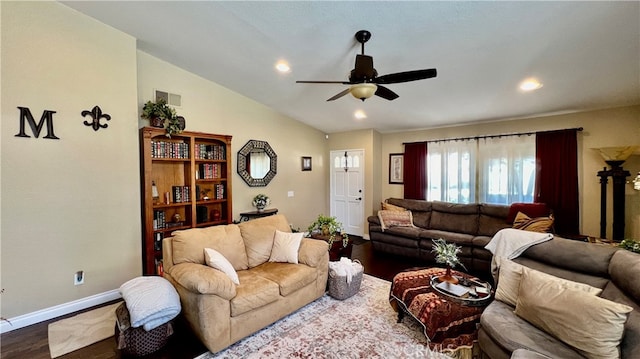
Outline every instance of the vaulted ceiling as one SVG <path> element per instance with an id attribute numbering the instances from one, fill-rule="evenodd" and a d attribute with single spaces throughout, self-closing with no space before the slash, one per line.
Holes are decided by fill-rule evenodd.
<path id="1" fill-rule="evenodd" d="M 640 2 L 463 2 L 261 1 L 257 2 L 185 1 L 63 1 L 64 4 L 136 38 L 139 49 L 234 91 L 327 133 L 372 128 L 383 133 L 543 115 L 640 104 Z M 325 100 L 347 88 L 341 84 L 296 84 L 296 80 L 346 80 L 361 49 L 353 34 L 362 29 L 370 30 L 372 37 L 365 45 L 365 53 L 373 57 L 379 75 L 418 69 L 437 68 L 437 78 L 386 86 L 400 96 L 391 102 L 375 96 L 363 102 L 348 95 L 330 103 Z M 541 89 L 525 93 L 518 89 L 519 82 L 533 76 L 544 85 Z M 273 66 L 280 60 L 286 60 L 292 69 L 287 73 L 278 73 Z M 354 119 L 355 110 L 365 111 L 367 118 Z"/>

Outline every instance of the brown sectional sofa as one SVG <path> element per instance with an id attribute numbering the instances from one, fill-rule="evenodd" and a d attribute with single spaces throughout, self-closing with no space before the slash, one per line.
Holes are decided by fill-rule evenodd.
<path id="1" fill-rule="evenodd" d="M 405 227 L 394 227 L 388 228 L 383 231 L 378 216 L 372 216 L 368 217 L 370 237 L 374 250 L 415 258 L 435 263 L 435 258 L 432 249 L 432 239 L 442 238 L 449 242 L 453 242 L 461 247 L 460 260 L 469 271 L 476 274 L 490 275 L 492 254 L 483 248 L 500 229 L 512 227 L 506 220 L 511 206 L 487 204 L 458 204 L 443 202 L 435 202 L 420 200 L 390 198 L 385 202 L 411 210 L 415 228 Z"/>
<path id="2" fill-rule="evenodd" d="M 513 261 L 530 268 L 572 281 L 584 283 L 604 290 L 599 296 L 609 300 L 627 305 L 633 308 L 626 322 L 622 342 L 620 346 L 621 358 L 640 358 L 640 275 L 640 255 L 613 246 L 589 243 L 556 237 L 552 240 L 530 247 Z M 503 359 L 510 358 L 514 351 L 521 348 L 546 355 L 552 358 L 585 358 L 579 352 L 547 333 L 535 327 L 514 313 L 514 307 L 499 300 L 494 300 L 484 311 L 481 317 L 479 335 L 479 345 L 486 357 L 493 359 Z M 567 308 L 568 311 L 579 311 L 584 309 L 578 306 L 573 308 Z M 593 341 L 599 341 L 599 333 L 593 332 Z"/>

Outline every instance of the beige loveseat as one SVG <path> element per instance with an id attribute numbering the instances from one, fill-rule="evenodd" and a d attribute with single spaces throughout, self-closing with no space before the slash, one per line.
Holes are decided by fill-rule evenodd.
<path id="1" fill-rule="evenodd" d="M 284 215 L 275 215 L 237 224 L 184 230 L 173 232 L 173 237 L 163 239 L 164 277 L 175 286 L 179 294 L 184 316 L 197 336 L 211 352 L 217 352 L 300 308 L 324 295 L 327 283 L 329 255 L 326 242 L 303 237 L 298 250 L 298 264 L 269 261 L 276 231 L 292 232 Z M 204 248 L 211 248 L 223 255 L 234 267 L 240 284 L 236 285 L 226 273 L 205 265 Z"/>

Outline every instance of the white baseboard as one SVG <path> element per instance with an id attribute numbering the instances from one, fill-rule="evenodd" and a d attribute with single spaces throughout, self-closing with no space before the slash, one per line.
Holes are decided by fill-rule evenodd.
<path id="1" fill-rule="evenodd" d="M 11 318 L 8 318 L 9 322 L 3 321 L 0 326 L 0 333 L 4 333 L 54 318 L 108 302 L 114 300 L 122 298 L 119 291 L 115 289 L 110 291 L 101 293 L 66 303 Z"/>
<path id="2" fill-rule="evenodd" d="M 363 239 L 368 240 L 370 240 L 370 238 L 369 234 L 364 234 L 363 237 Z"/>

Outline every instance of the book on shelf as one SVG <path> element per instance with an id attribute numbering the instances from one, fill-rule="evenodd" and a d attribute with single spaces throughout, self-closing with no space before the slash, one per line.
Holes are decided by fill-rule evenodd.
<path id="1" fill-rule="evenodd" d="M 221 178 L 221 164 L 217 163 L 202 163 L 198 165 L 198 170 L 196 173 L 196 179 L 210 179 Z"/>
<path id="2" fill-rule="evenodd" d="M 222 160 L 226 160 L 226 149 L 224 145 L 212 144 L 207 144 L 195 143 L 195 153 L 196 159 L 203 159 Z"/>
<path id="3" fill-rule="evenodd" d="M 155 259 L 156 273 L 157 275 L 162 276 L 163 276 L 164 273 L 163 268 L 163 260 L 161 259 Z"/>
<path id="4" fill-rule="evenodd" d="M 173 202 L 176 203 L 183 203 L 190 202 L 191 199 L 190 186 L 172 186 Z"/>
<path id="5" fill-rule="evenodd" d="M 157 141 L 153 140 L 151 142 L 151 154 L 152 158 L 166 158 L 185 159 L 189 159 L 189 146 L 187 143 L 181 142 Z"/>
<path id="6" fill-rule="evenodd" d="M 155 230 L 164 229 L 166 224 L 166 222 L 165 211 L 161 210 L 154 210 L 153 229 Z"/>

